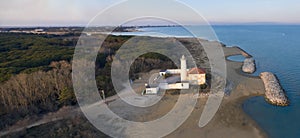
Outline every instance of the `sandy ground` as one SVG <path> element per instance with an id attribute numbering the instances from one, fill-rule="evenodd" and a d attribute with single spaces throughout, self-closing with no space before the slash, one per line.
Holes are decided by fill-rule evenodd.
<path id="1" fill-rule="evenodd" d="M 242 63 L 230 61 L 226 61 L 227 63 L 227 81 L 231 84 L 232 90 L 229 96 L 225 96 L 219 109 L 213 119 L 203 128 L 199 128 L 198 123 L 205 104 L 207 100 L 205 97 L 199 98 L 194 110 L 187 120 L 175 131 L 165 137 L 217 137 L 250 137 L 248 138 L 257 137 L 268 137 L 251 118 L 245 114 L 241 107 L 244 100 L 250 97 L 264 94 L 264 87 L 262 82 L 259 77 L 253 77 L 248 75 L 241 72 Z M 140 116 L 139 121 L 148 121 L 153 120 L 160 117 L 164 115 L 171 110 L 177 101 L 179 95 L 166 94 L 164 98 L 159 103 L 152 107 L 147 109 L 147 113 Z M 232 55 L 242 54 L 245 55 L 244 51 L 236 47 L 224 47 L 224 52 L 226 57 Z"/>
<path id="2" fill-rule="evenodd" d="M 225 96 L 223 100 L 219 109 L 216 114 L 213 118 L 205 127 L 201 128 L 198 125 L 199 119 L 206 103 L 208 97 L 199 97 L 196 105 L 193 111 L 186 121 L 178 128 L 173 132 L 165 137 L 207 137 L 211 138 L 226 137 L 246 137 L 252 138 L 263 137 L 267 137 L 266 133 L 263 132 L 261 128 L 257 125 L 255 121 L 245 114 L 242 108 L 242 103 L 247 99 L 254 96 L 260 96 L 265 93 L 264 88 L 263 82 L 259 77 L 251 76 L 241 71 L 242 63 L 226 60 L 227 68 L 227 80 L 230 84 L 231 90 L 230 95 Z M 128 108 L 124 107 L 124 103 L 117 101 L 110 107 L 122 116 L 122 114 L 130 120 L 143 122 L 146 121 L 151 121 L 161 117 L 168 113 L 174 106 L 178 99 L 179 95 L 174 95 L 170 93 L 166 93 L 160 102 L 154 105 L 143 110 L 141 109 L 130 109 L 131 113 L 137 113 L 137 116 L 128 117 L 130 114 L 124 115 L 121 109 Z M 241 49 L 237 47 L 224 47 L 225 58 L 232 55 L 238 55 L 251 56 Z M 141 80 L 137 80 L 138 84 L 142 84 L 148 80 L 144 79 L 149 77 L 152 73 L 146 74 L 145 73 Z"/>

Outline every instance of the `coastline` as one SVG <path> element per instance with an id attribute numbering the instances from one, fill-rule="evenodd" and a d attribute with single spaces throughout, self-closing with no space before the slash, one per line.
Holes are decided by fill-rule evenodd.
<path id="1" fill-rule="evenodd" d="M 219 109 L 216 114 L 210 122 L 203 128 L 199 128 L 198 123 L 200 117 L 207 99 L 207 97 L 202 97 L 198 98 L 198 101 L 194 110 L 187 120 L 175 131 L 165 137 L 221 137 L 250 137 L 248 138 L 257 137 L 268 137 L 265 131 L 249 116 L 245 113 L 242 107 L 243 102 L 247 99 L 256 96 L 261 96 L 265 93 L 264 86 L 262 80 L 258 77 L 249 75 L 242 73 L 241 67 L 243 63 L 239 62 L 230 61 L 226 59 L 227 67 L 227 78 L 229 82 L 233 85 L 229 96 L 225 96 Z M 154 106 L 149 109 L 148 114 L 141 115 L 139 121 L 148 121 L 162 116 L 170 110 L 172 109 L 172 105 L 176 103 L 178 97 L 171 94 L 167 94 L 165 99 L 161 102 Z M 232 55 L 250 55 L 244 51 L 240 48 L 236 47 L 223 47 L 224 53 L 225 58 Z"/>
<path id="2" fill-rule="evenodd" d="M 227 78 L 229 82 L 233 85 L 229 96 L 225 96 L 219 109 L 214 118 L 210 121 L 208 125 L 202 128 L 199 128 L 198 123 L 200 117 L 207 99 L 206 97 L 199 98 L 194 110 L 190 116 L 177 130 L 166 136 L 167 137 L 221 137 L 267 137 L 267 135 L 252 118 L 245 113 L 242 107 L 243 102 L 247 99 L 256 96 L 261 96 L 265 93 L 264 86 L 262 80 L 258 77 L 249 75 L 242 73 L 241 68 L 243 63 L 227 60 L 227 56 L 238 55 L 250 55 L 238 47 L 227 47 L 223 46 L 224 54 L 226 60 L 227 68 Z M 146 111 L 130 110 L 130 114 L 125 113 L 124 108 L 124 102 L 119 102 L 122 101 L 118 98 L 116 101 L 113 97 L 109 97 L 113 99 L 108 105 L 116 109 L 117 113 L 119 108 L 124 110 L 119 110 L 121 115 L 122 113 L 125 117 L 131 118 L 133 117 L 135 121 L 149 121 L 156 118 L 160 117 L 168 112 L 173 106 L 176 102 L 178 97 L 177 95 L 172 95 L 168 94 L 161 100 L 163 101 L 147 109 Z M 213 44 L 217 42 L 202 40 L 199 41 L 205 41 L 205 43 L 211 43 Z M 131 113 L 135 115 L 130 117 Z M 137 118 L 135 117 L 140 116 Z"/>
<path id="3" fill-rule="evenodd" d="M 196 105 L 193 109 L 192 113 L 182 125 L 173 132 L 164 137 L 221 137 L 250 137 L 248 138 L 257 137 L 268 137 L 265 131 L 249 116 L 243 111 L 242 105 L 246 99 L 256 96 L 263 96 L 265 92 L 264 85 L 261 79 L 256 76 L 252 76 L 242 72 L 241 68 L 243 64 L 242 62 L 236 62 L 228 60 L 226 58 L 232 55 L 250 55 L 244 51 L 240 48 L 236 47 L 228 47 L 221 45 L 223 49 L 224 53 L 224 57 L 226 60 L 227 70 L 227 81 L 233 86 L 229 95 L 224 97 L 220 107 L 216 114 L 213 118 L 205 127 L 201 128 L 198 125 L 199 119 L 206 103 L 207 97 L 203 96 L 199 96 Z M 176 103 L 178 99 L 178 95 L 171 93 L 167 92 L 161 101 L 143 111 L 134 110 L 133 115 L 130 119 L 135 121 L 142 122 L 154 120 L 163 116 L 167 113 L 173 108 Z M 212 49 L 221 43 L 214 41 L 210 41 L 199 39 L 202 42 L 207 44 Z M 116 103 L 115 101 L 114 106 L 116 107 L 120 107 L 124 108 L 124 105 Z M 192 39 L 186 38 L 180 38 L 180 40 L 190 40 L 191 44 Z M 125 132 L 131 135 L 136 135 L 136 132 Z"/>

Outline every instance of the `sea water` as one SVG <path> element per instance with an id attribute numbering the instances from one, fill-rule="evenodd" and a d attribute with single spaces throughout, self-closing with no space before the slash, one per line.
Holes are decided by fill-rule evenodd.
<path id="1" fill-rule="evenodd" d="M 270 137 L 276 137 L 280 138 L 285 137 L 300 137 L 300 64 L 299 60 L 300 52 L 300 26 L 277 26 L 271 25 L 269 26 L 216 26 L 215 29 L 216 33 L 221 41 L 229 45 L 238 45 L 253 56 L 257 64 L 257 70 L 255 74 L 257 75 L 261 72 L 268 71 L 275 73 L 290 100 L 291 105 L 287 107 L 277 107 L 266 103 L 263 97 L 256 97 L 246 100 L 243 105 L 244 111 L 248 114 L 259 124 L 261 128 L 265 130 Z"/>

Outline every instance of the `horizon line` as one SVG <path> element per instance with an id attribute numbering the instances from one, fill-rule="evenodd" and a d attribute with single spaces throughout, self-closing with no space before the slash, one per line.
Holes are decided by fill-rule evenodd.
<path id="1" fill-rule="evenodd" d="M 261 26 L 268 25 L 270 26 L 275 25 L 283 25 L 281 26 L 288 25 L 300 25 L 300 23 L 290 23 L 272 22 L 252 22 L 238 23 L 220 22 L 212 22 L 208 24 L 212 26 L 229 26 L 250 25 L 248 26 L 253 25 Z M 28 28 L 45 27 L 51 28 L 58 27 L 86 27 L 86 25 L 0 25 L 0 28 Z M 139 27 L 144 26 L 142 27 L 150 26 L 148 27 L 165 26 L 179 26 L 181 25 L 168 24 L 156 25 L 152 25 L 148 24 L 150 25 L 125 25 L 122 27 Z M 93 27 L 117 27 L 117 25 L 100 25 L 98 26 L 90 26 Z M 191 24 L 186 24 L 184 25 L 181 26 L 199 26 L 201 25 Z"/>

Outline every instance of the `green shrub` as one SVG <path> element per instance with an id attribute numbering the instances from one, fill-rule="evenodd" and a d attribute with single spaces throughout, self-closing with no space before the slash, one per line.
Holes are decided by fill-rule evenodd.
<path id="1" fill-rule="evenodd" d="M 72 105 L 76 103 L 76 98 L 74 92 L 69 88 L 66 87 L 62 89 L 59 93 L 59 101 L 60 103 L 70 105 L 70 104 Z"/>

